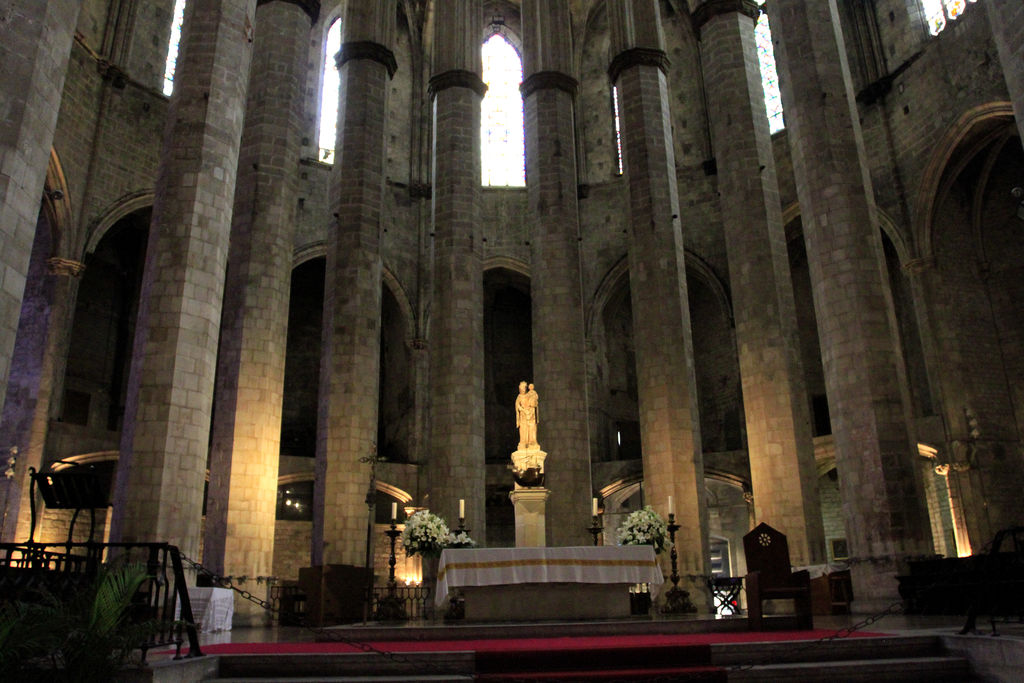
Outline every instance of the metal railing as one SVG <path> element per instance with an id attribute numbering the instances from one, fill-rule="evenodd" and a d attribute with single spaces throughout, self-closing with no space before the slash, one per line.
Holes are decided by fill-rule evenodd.
<path id="1" fill-rule="evenodd" d="M 105 563 L 115 561 L 140 564 L 145 567 L 146 577 L 132 600 L 130 619 L 135 623 L 150 622 L 154 627 L 147 639 L 139 644 L 144 662 L 147 650 L 153 647 L 175 645 L 177 658 L 181 658 L 181 647 L 187 637 L 189 646 L 188 658 L 202 656 L 197 631 L 187 590 L 181 556 L 177 547 L 166 543 L 48 543 L 29 542 L 25 543 L 0 543 L 0 602 L 15 601 L 34 602 L 47 595 L 66 601 L 91 583 Z M 175 617 L 176 608 L 180 605 L 180 618 Z"/>

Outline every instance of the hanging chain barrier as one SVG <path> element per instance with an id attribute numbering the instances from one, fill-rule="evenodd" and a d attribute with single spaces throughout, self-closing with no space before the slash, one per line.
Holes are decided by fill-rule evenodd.
<path id="1" fill-rule="evenodd" d="M 807 641 L 799 645 L 795 645 L 791 642 L 786 642 L 785 652 L 787 656 L 781 662 L 778 657 L 770 655 L 757 662 L 731 666 L 726 668 L 731 671 L 745 671 L 760 666 L 766 666 L 784 662 L 788 663 L 794 661 L 794 655 L 817 648 L 840 639 L 846 638 L 888 616 L 905 613 L 905 601 L 901 600 L 892 603 L 882 611 L 871 615 L 849 626 L 837 630 L 815 640 Z"/>
<path id="2" fill-rule="evenodd" d="M 273 619 L 279 622 L 283 613 L 293 623 L 313 634 L 317 642 L 339 642 L 357 649 L 365 653 L 380 655 L 392 663 L 409 665 L 439 673 L 450 673 L 428 660 L 420 660 L 414 661 L 398 653 L 380 649 L 369 643 L 349 637 L 337 630 L 314 626 L 307 623 L 304 615 L 291 612 L 286 612 L 269 601 L 257 597 L 249 591 L 234 585 L 230 578 L 221 576 L 182 553 L 181 559 L 199 574 L 208 577 L 214 586 L 231 589 L 242 598 L 257 605 L 271 615 Z"/>

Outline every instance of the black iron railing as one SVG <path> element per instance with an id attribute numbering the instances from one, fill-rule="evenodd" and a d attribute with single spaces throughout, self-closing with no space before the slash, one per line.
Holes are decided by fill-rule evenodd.
<path id="1" fill-rule="evenodd" d="M 147 577 L 133 598 L 130 619 L 136 623 L 148 622 L 154 626 L 149 637 L 138 645 L 145 659 L 146 651 L 157 646 L 176 646 L 176 658 L 181 657 L 181 647 L 187 637 L 189 648 L 188 657 L 202 656 L 196 627 L 187 590 L 180 552 L 177 547 L 166 543 L 48 543 L 29 542 L 25 543 L 0 543 L 0 602 L 15 601 L 35 602 L 47 595 L 66 601 L 93 581 L 104 563 L 115 561 L 142 564 L 145 568 Z M 180 604 L 180 615 L 176 620 L 175 611 Z"/>

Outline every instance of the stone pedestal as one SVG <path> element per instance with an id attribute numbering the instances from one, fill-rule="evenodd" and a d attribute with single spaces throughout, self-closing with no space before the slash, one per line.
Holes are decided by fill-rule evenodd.
<path id="1" fill-rule="evenodd" d="M 546 511 L 546 504 L 551 492 L 544 487 L 522 488 L 518 486 L 509 494 L 515 509 L 515 531 L 516 547 L 544 547 L 546 543 L 546 529 L 545 525 Z"/>

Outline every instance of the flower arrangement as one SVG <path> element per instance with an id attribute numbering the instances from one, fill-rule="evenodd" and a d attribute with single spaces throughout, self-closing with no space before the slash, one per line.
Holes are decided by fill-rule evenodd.
<path id="1" fill-rule="evenodd" d="M 402 534 L 402 544 L 408 557 L 419 554 L 425 556 L 439 556 L 442 550 L 447 547 L 450 531 L 444 520 L 438 516 L 426 510 L 419 510 L 407 519 Z"/>
<path id="2" fill-rule="evenodd" d="M 471 548 L 476 546 L 476 542 L 464 531 L 456 531 L 458 530 L 448 533 L 446 539 L 446 543 L 445 547 L 452 548 Z"/>
<path id="3" fill-rule="evenodd" d="M 649 505 L 630 513 L 617 530 L 618 541 L 622 545 L 651 545 L 658 554 L 665 549 L 667 533 L 667 524 Z"/>

